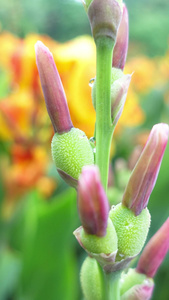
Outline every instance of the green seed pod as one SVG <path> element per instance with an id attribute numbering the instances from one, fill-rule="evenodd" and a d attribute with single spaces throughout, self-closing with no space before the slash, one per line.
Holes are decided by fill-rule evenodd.
<path id="1" fill-rule="evenodd" d="M 109 216 L 113 223 L 116 230 L 117 235 L 118 239 L 118 252 L 117 256 L 119 260 L 124 258 L 127 256 L 134 256 L 138 254 L 142 249 L 148 234 L 151 219 L 150 214 L 147 208 L 143 209 L 139 216 L 135 216 L 133 212 L 126 207 L 124 206 L 120 203 L 112 208 L 109 214 Z"/>
<path id="2" fill-rule="evenodd" d="M 101 300 L 105 299 L 104 294 L 104 281 L 103 283 L 104 277 L 103 272 L 100 266 L 97 261 L 93 258 L 87 257 L 84 262 L 82 266 L 81 271 L 80 277 L 82 289 L 85 297 L 85 300 Z"/>
<path id="3" fill-rule="evenodd" d="M 87 234 L 84 229 L 82 229 L 80 238 L 81 242 L 85 248 L 88 252 L 100 254 L 100 253 L 109 254 L 117 251 L 117 235 L 114 226 L 111 221 L 112 220 L 108 219 L 108 223 L 106 235 L 103 237 L 99 237 L 95 235 Z"/>
<path id="4" fill-rule="evenodd" d="M 94 157 L 92 149 L 88 140 L 84 132 L 76 128 L 72 128 L 70 131 L 62 134 L 55 133 L 54 137 L 53 138 L 51 148 L 52 146 L 52 154 L 53 160 L 59 172 L 59 170 L 60 170 L 71 177 L 76 180 L 78 180 L 80 174 L 83 166 L 87 165 L 91 165 L 94 164 Z"/>

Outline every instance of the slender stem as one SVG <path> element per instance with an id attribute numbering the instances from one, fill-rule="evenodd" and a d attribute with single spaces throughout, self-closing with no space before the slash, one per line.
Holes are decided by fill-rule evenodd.
<path id="1" fill-rule="evenodd" d="M 117 271 L 115 272 L 109 273 L 105 273 L 106 284 L 107 290 L 107 296 L 106 300 L 120 300 L 120 289 L 119 285 L 120 283 L 120 279 L 121 271 Z"/>
<path id="2" fill-rule="evenodd" d="M 101 176 L 102 183 L 106 191 L 107 189 L 108 175 L 109 161 L 109 157 L 111 141 L 113 130 L 111 124 L 111 79 L 112 59 L 112 55 L 114 43 L 110 38 L 106 37 L 101 37 L 96 40 L 97 58 L 96 83 L 96 163 L 99 167 Z"/>

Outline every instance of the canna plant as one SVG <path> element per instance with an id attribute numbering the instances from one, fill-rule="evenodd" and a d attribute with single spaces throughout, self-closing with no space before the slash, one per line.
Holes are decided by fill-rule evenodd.
<path id="1" fill-rule="evenodd" d="M 169 129 L 168 125 L 163 123 L 155 125 L 152 129 L 146 144 L 132 172 L 120 203 L 110 208 L 107 196 L 108 175 L 110 147 L 114 130 L 123 110 L 127 93 L 132 75 L 123 73 L 128 47 L 128 11 L 122 0 L 84 0 L 83 3 L 89 19 L 92 33 L 96 46 L 96 76 L 92 84 L 92 97 L 93 105 L 96 111 L 96 120 L 94 138 L 90 142 L 84 132 L 73 126 L 70 116 L 65 93 L 52 55 L 47 47 L 42 42 L 38 41 L 35 47 L 36 55 L 36 60 L 47 109 L 54 129 L 54 136 L 52 142 L 52 156 L 57 169 L 61 177 L 71 186 L 77 189 L 77 195 L 78 211 L 82 225 L 73 232 L 81 247 L 86 251 L 88 256 L 82 266 L 80 277 L 83 293 L 86 300 L 135 300 L 151 299 L 154 287 L 153 277 L 169 249 L 169 218 L 146 246 L 135 269 L 130 267 L 131 262 L 139 255 L 143 248 L 148 234 L 151 220 L 150 212 L 147 207 L 150 196 L 156 181 L 168 139 Z"/>

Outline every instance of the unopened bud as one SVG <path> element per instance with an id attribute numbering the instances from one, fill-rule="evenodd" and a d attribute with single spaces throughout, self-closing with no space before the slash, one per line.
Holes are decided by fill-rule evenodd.
<path id="1" fill-rule="evenodd" d="M 89 19 L 93 36 L 95 40 L 99 37 L 107 36 L 115 41 L 117 33 L 118 28 L 121 20 L 122 12 L 122 0 L 106 0 L 102 1 L 98 0 L 84 0 L 83 3 L 87 12 Z"/>
<path id="2" fill-rule="evenodd" d="M 78 208 L 80 217 L 84 230 L 89 234 L 93 234 L 97 236 L 104 236 L 106 233 L 108 217 L 109 209 L 109 205 L 107 197 L 101 182 L 98 166 L 87 166 L 82 169 L 78 184 Z"/>
<path id="3" fill-rule="evenodd" d="M 57 132 L 60 134 L 70 131 L 73 126 L 70 116 L 66 98 L 62 83 L 59 75 L 52 55 L 49 50 L 42 42 L 38 41 L 35 46 L 36 57 L 36 61 L 39 73 L 41 83 L 43 92 L 44 93 L 45 101 L 48 113 L 50 118 L 55 132 Z"/>
<path id="4" fill-rule="evenodd" d="M 169 217 L 162 226 L 150 240 L 144 249 L 142 253 L 136 269 L 137 271 L 138 272 L 144 274 L 148 277 L 149 277 L 153 278 L 155 275 L 158 269 L 165 257 L 165 256 L 169 250 Z"/>
<path id="5" fill-rule="evenodd" d="M 132 172 L 130 179 L 125 190 L 122 202 L 125 206 L 132 210 L 136 216 L 140 214 L 143 209 L 147 206 L 149 199 L 151 193 L 154 187 L 159 171 L 164 153 L 167 144 L 169 128 L 167 124 L 160 123 L 154 126 L 151 131 L 148 139 L 146 144 L 136 165 Z"/>
<path id="6" fill-rule="evenodd" d="M 123 12 L 122 17 L 118 31 L 117 35 L 116 42 L 113 53 L 113 59 L 112 66 L 116 68 L 124 69 L 124 67 L 126 60 L 128 48 L 129 29 L 129 23 L 128 16 L 128 12 L 126 7 L 124 3 L 123 5 Z"/>

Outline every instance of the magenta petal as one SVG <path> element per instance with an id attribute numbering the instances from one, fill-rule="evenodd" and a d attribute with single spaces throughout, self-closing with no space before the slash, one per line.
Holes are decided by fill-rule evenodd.
<path id="1" fill-rule="evenodd" d="M 132 210 L 135 214 L 135 215 L 139 215 L 143 209 L 147 206 L 149 199 L 151 193 L 154 187 L 159 171 L 164 153 L 167 144 L 168 138 L 169 128 L 167 124 L 160 123 L 154 126 L 151 131 L 149 137 L 145 146 L 135 167 L 132 173 L 126 188 L 124 194 L 122 202 L 125 206 Z"/>
<path id="2" fill-rule="evenodd" d="M 36 57 L 36 61 L 40 77 L 40 79 L 45 99 L 46 105 L 52 124 L 54 128 L 54 131 L 60 133 L 67 132 L 73 127 L 70 116 L 66 98 L 62 83 L 56 67 L 54 61 L 52 54 L 49 50 L 42 42 L 38 41 L 35 46 Z"/>
<path id="3" fill-rule="evenodd" d="M 97 166 L 85 166 L 82 170 L 79 180 L 78 185 L 78 208 L 80 217 L 84 230 L 89 234 L 93 234 L 99 236 L 104 236 L 106 233 L 107 223 L 109 210 L 109 206 L 107 198 L 105 192 L 101 183 L 100 177 L 99 170 Z"/>
<path id="4" fill-rule="evenodd" d="M 116 42 L 113 53 L 113 61 L 112 66 L 123 70 L 126 60 L 128 48 L 129 29 L 128 12 L 126 7 L 124 3 L 123 5 L 123 12 L 122 17 L 118 31 L 117 35 Z"/>
<path id="5" fill-rule="evenodd" d="M 155 275 L 158 269 L 165 257 L 169 249 L 169 217 L 162 226 L 150 240 L 144 249 L 142 253 L 139 261 L 137 267 L 137 272 L 142 273 L 149 277 L 153 278 Z"/>

